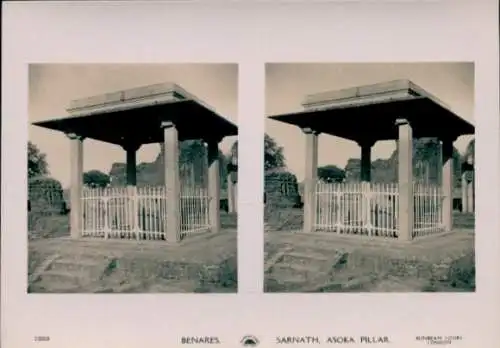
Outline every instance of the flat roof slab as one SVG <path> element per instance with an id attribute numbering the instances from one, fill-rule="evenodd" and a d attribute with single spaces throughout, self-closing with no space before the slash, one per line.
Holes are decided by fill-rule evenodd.
<path id="1" fill-rule="evenodd" d="M 405 118 L 412 124 L 414 138 L 429 137 L 448 137 L 455 138 L 462 135 L 474 134 L 474 126 L 454 113 L 448 106 L 422 88 L 408 80 L 397 80 L 387 82 L 308 95 L 302 104 L 306 110 L 299 112 L 270 116 L 271 119 L 295 125 L 301 128 L 310 128 L 320 132 L 359 142 L 367 139 L 378 140 L 394 140 L 398 138 L 398 130 L 395 124 L 396 119 Z"/>
<path id="2" fill-rule="evenodd" d="M 34 125 L 67 133 L 74 133 L 89 138 L 119 145 L 131 142 L 141 144 L 155 143 L 163 141 L 163 132 L 161 128 L 161 123 L 166 121 L 173 122 L 178 130 L 180 140 L 195 139 L 213 139 L 237 135 L 237 126 L 218 114 L 210 107 L 190 93 L 173 83 L 163 83 L 104 94 L 71 101 L 68 110 L 69 116 L 40 122 L 35 122 Z"/>

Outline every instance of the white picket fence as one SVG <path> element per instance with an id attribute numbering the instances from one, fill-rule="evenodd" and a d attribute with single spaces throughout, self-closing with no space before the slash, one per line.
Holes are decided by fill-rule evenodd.
<path id="1" fill-rule="evenodd" d="M 443 198 L 442 189 L 439 185 L 425 184 L 415 184 L 414 187 L 414 236 L 412 237 L 416 238 L 443 232 L 444 228 L 442 216 Z"/>
<path id="2" fill-rule="evenodd" d="M 82 233 L 84 237 L 148 240 L 166 240 L 167 196 L 165 187 L 143 187 L 97 188 L 84 188 L 82 192 L 82 201 L 83 205 L 82 214 Z M 200 188 L 183 188 L 181 192 L 180 203 L 181 236 L 190 235 L 207 231 L 210 227 L 208 216 L 209 197 L 206 189 Z"/>
<path id="3" fill-rule="evenodd" d="M 191 187 L 193 188 L 185 187 L 181 191 L 180 209 L 181 213 L 181 236 L 187 236 L 205 232 L 210 229 L 209 212 L 209 204 L 210 198 L 208 194 L 208 190 L 205 188 Z"/>
<path id="4" fill-rule="evenodd" d="M 398 217 L 399 195 L 397 184 L 355 183 L 331 183 L 317 182 L 315 192 L 316 214 L 314 227 L 315 231 L 334 232 L 338 234 L 393 238 L 398 238 Z M 439 187 L 419 184 L 414 187 L 414 237 L 442 232 L 442 216 L 441 212 L 442 200 L 442 195 Z"/>

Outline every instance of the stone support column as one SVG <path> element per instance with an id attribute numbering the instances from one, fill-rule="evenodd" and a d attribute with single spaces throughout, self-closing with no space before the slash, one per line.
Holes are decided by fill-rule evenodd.
<path id="1" fill-rule="evenodd" d="M 371 152 L 372 146 L 376 143 L 372 140 L 368 141 L 358 142 L 358 144 L 361 148 L 361 172 L 360 174 L 362 183 L 363 182 L 368 182 L 368 184 L 371 180 Z"/>
<path id="2" fill-rule="evenodd" d="M 175 244 L 179 242 L 181 237 L 181 226 L 180 191 L 179 164 L 179 149 L 178 130 L 172 122 L 165 122 L 160 123 L 164 133 L 164 146 L 165 150 L 164 157 L 164 169 L 166 192 L 166 236 L 167 242 Z"/>
<path id="3" fill-rule="evenodd" d="M 314 225 L 316 217 L 316 197 L 315 192 L 317 180 L 318 152 L 318 132 L 309 128 L 302 129 L 306 136 L 306 143 L 305 158 L 306 162 L 304 186 L 304 219 L 303 232 L 309 233 L 314 231 Z"/>
<path id="4" fill-rule="evenodd" d="M 235 213 L 236 211 L 235 204 L 234 189 L 234 185 L 231 174 L 227 175 L 227 186 L 228 206 L 228 212 L 231 213 Z"/>
<path id="5" fill-rule="evenodd" d="M 133 231 L 136 235 L 136 239 L 140 239 L 139 228 L 139 207 L 137 191 L 137 179 L 136 160 L 136 156 L 137 152 L 140 147 L 140 144 L 127 144 L 123 146 L 123 147 L 126 152 L 126 182 L 129 199 L 128 212 L 127 218 L 129 219 L 128 223 L 132 226 Z"/>
<path id="6" fill-rule="evenodd" d="M 83 207 L 82 200 L 83 178 L 83 143 L 84 139 L 83 137 L 73 133 L 66 134 L 70 140 L 70 173 L 71 177 L 70 184 L 70 232 L 71 238 L 77 239 L 82 237 L 83 223 Z"/>
<path id="7" fill-rule="evenodd" d="M 360 178 L 362 183 L 363 197 L 361 202 L 363 226 L 369 229 L 372 224 L 371 219 L 371 184 L 370 186 L 371 178 L 371 149 L 375 142 L 372 139 L 368 140 L 359 141 L 358 144 L 361 148 L 361 159 Z"/>
<path id="8" fill-rule="evenodd" d="M 209 221 L 212 232 L 220 232 L 221 225 L 220 224 L 220 166 L 219 149 L 218 145 L 219 141 L 215 140 L 207 140 L 208 156 L 208 190 L 210 199 L 209 204 Z"/>
<path id="9" fill-rule="evenodd" d="M 398 176 L 399 198 L 398 216 L 399 222 L 399 232 L 398 239 L 405 241 L 409 241 L 413 239 L 414 218 L 414 205 L 413 182 L 413 141 L 412 128 L 407 119 L 399 119 L 395 121 L 398 128 Z"/>
<path id="10" fill-rule="evenodd" d="M 470 212 L 473 213 L 475 212 L 475 172 L 473 168 L 472 173 L 472 179 L 470 183 L 471 192 L 470 196 L 469 201 Z"/>
<path id="11" fill-rule="evenodd" d="M 461 176 L 461 184 L 462 202 L 461 201 L 462 210 L 461 208 L 462 213 L 468 213 L 469 211 L 469 184 L 467 180 L 467 171 L 464 171 Z"/>
<path id="12" fill-rule="evenodd" d="M 442 164 L 442 187 L 443 195 L 442 220 L 445 231 L 451 231 L 453 223 L 452 213 L 453 211 L 453 156 L 453 139 L 443 139 L 442 142 L 443 163 Z"/>
<path id="13" fill-rule="evenodd" d="M 132 144 L 124 146 L 124 150 L 126 151 L 126 182 L 127 186 L 137 186 L 136 157 L 137 152 L 141 145 Z"/>

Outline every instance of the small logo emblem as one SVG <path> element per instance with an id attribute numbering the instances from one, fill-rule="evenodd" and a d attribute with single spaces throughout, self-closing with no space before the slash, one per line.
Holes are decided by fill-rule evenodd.
<path id="1" fill-rule="evenodd" d="M 259 344 L 259 340 L 254 336 L 250 335 L 248 335 L 244 337 L 243 338 L 241 341 L 242 346 L 247 347 L 255 347 Z"/>

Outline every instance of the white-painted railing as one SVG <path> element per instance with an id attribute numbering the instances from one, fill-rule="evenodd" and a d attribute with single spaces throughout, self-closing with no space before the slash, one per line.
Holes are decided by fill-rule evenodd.
<path id="1" fill-rule="evenodd" d="M 147 240 L 165 240 L 166 236 L 164 227 L 166 216 L 166 191 L 164 187 L 119 187 L 115 188 L 84 188 L 82 192 L 83 209 L 82 230 L 83 237 L 113 238 Z"/>
<path id="2" fill-rule="evenodd" d="M 83 209 L 82 232 L 84 237 L 112 238 L 146 240 L 166 240 L 167 198 L 165 186 L 153 187 L 91 188 L 84 188 L 82 192 Z M 182 188 L 180 198 L 181 235 L 189 235 L 206 231 L 210 228 L 208 217 L 208 203 L 209 199 L 206 189 Z"/>
<path id="3" fill-rule="evenodd" d="M 398 231 L 399 193 L 397 184 L 357 183 L 329 183 L 317 182 L 316 187 L 316 215 L 314 229 L 318 231 L 333 232 L 340 234 L 380 237 L 398 238 Z M 443 231 L 442 218 L 442 189 L 436 185 L 420 184 L 414 184 L 414 238 L 421 237 L 426 235 L 439 233 Z"/>
<path id="4" fill-rule="evenodd" d="M 317 182 L 316 187 L 316 209 L 315 230 L 333 232 L 340 234 L 345 234 L 388 237 L 397 237 L 397 218 L 398 194 L 397 185 L 391 184 L 347 183 L 329 183 Z"/>
<path id="5" fill-rule="evenodd" d="M 441 187 L 437 185 L 427 184 L 414 184 L 414 238 L 416 238 L 432 234 L 436 234 L 444 231 L 442 216 L 443 196 Z"/>
<path id="6" fill-rule="evenodd" d="M 209 214 L 209 204 L 210 198 L 207 189 L 194 187 L 184 187 L 181 191 L 180 209 L 181 211 L 181 234 L 186 236 L 205 232 L 210 229 Z"/>

